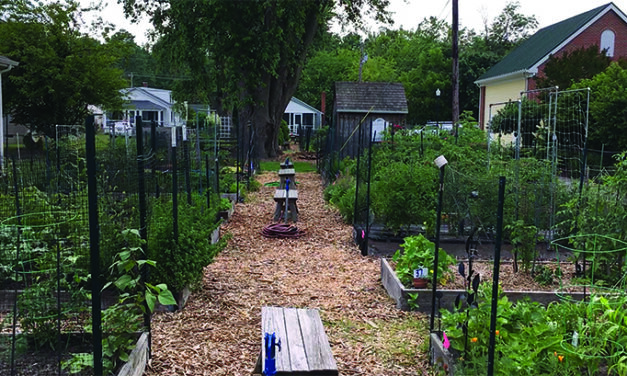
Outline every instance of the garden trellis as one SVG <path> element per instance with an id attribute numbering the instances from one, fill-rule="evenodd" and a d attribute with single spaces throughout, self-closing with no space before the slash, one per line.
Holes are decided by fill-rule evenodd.
<path id="1" fill-rule="evenodd" d="M 42 138 L 42 149 L 21 153 L 6 160 L 0 185 L 0 374 L 65 375 L 73 371 L 99 375 L 110 372 L 122 363 L 141 332 L 150 332 L 150 309 L 158 301 L 164 304 L 175 304 L 161 283 L 166 283 L 174 292 L 196 281 L 219 247 L 211 243 L 211 233 L 218 225 L 218 163 L 220 147 L 215 137 L 216 128 L 197 123 L 188 127 L 158 127 L 137 117 L 134 129 L 126 134 L 94 134 L 93 118 L 84 126 L 57 126 L 54 136 Z M 153 260 L 158 262 L 149 275 L 146 267 Z M 223 157 L 225 167 L 235 153 Z"/>

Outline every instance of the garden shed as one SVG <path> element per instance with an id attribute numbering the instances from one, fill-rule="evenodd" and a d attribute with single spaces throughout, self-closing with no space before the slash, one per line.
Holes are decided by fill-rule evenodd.
<path id="1" fill-rule="evenodd" d="M 0 168 L 3 168 L 4 160 L 4 139 L 5 141 L 4 124 L 3 104 L 2 97 L 2 74 L 7 72 L 13 68 L 19 65 L 19 63 L 8 58 L 4 56 L 0 56 Z"/>
<path id="2" fill-rule="evenodd" d="M 359 135 L 361 135 L 362 145 L 366 145 L 369 140 L 374 137 L 375 141 L 380 140 L 383 132 L 392 125 L 405 126 L 408 109 L 404 88 L 401 83 L 385 82 L 336 82 L 335 87 L 333 122 L 333 137 L 342 158 L 346 156 L 356 157 L 359 149 Z"/>

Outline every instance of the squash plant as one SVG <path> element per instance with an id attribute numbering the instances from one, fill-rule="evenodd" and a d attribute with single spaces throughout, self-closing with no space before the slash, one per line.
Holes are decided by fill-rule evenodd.
<path id="1" fill-rule="evenodd" d="M 421 267 L 425 267 L 429 269 L 428 279 L 432 280 L 435 247 L 434 243 L 430 241 L 421 235 L 412 236 L 404 238 L 404 243 L 400 245 L 404 251 L 397 250 L 392 259 L 396 262 L 395 272 L 402 283 L 406 286 L 410 286 L 412 283 L 414 270 Z M 449 266 L 456 264 L 456 259 L 441 248 L 439 249 L 438 274 L 442 283 L 454 275 Z"/>

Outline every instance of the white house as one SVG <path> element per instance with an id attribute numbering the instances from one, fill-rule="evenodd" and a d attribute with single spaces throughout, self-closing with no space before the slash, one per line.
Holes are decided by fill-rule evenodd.
<path id="1" fill-rule="evenodd" d="M 322 117 L 322 112 L 302 101 L 294 97 L 292 97 L 283 114 L 283 118 L 287 123 L 290 130 L 290 134 L 297 134 L 299 126 L 307 127 L 311 126 L 315 131 L 321 127 Z"/>
<path id="2" fill-rule="evenodd" d="M 128 101 L 125 105 L 121 119 L 114 119 L 121 116 L 110 117 L 110 119 L 132 121 L 135 116 L 142 116 L 143 121 L 156 121 L 159 126 L 173 126 L 181 123 L 181 118 L 179 114 L 173 110 L 174 103 L 172 97 L 172 92 L 168 90 L 145 87 L 133 87 L 124 89 L 123 88 L 122 93 Z"/>
<path id="3" fill-rule="evenodd" d="M 2 74 L 8 72 L 13 68 L 19 65 L 19 63 L 8 58 L 4 56 L 0 56 L 0 170 L 4 169 L 4 151 L 5 135 L 4 116 L 3 111 L 2 88 Z"/>

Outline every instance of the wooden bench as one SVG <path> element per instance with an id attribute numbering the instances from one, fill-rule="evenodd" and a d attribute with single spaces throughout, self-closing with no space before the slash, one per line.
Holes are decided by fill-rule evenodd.
<path id="1" fill-rule="evenodd" d="M 298 209 L 296 203 L 298 199 L 298 190 L 294 189 L 287 191 L 284 189 L 276 189 L 274 197 L 274 201 L 276 202 L 276 206 L 274 216 L 274 221 L 277 222 L 284 218 L 285 218 L 285 211 L 283 210 L 288 210 L 288 219 L 290 219 L 295 223 L 298 219 Z M 289 192 L 288 200 L 286 200 L 286 192 Z"/>
<path id="2" fill-rule="evenodd" d="M 276 375 L 308 376 L 338 376 L 338 372 L 336 363 L 333 357 L 330 346 L 319 315 L 318 310 L 276 307 L 262 307 L 261 317 L 262 336 L 261 340 L 262 350 L 253 374 L 262 374 L 266 366 L 266 349 L 264 345 L 265 333 L 274 334 L 280 343 L 280 348 L 276 348 L 275 354 Z"/>
<path id="3" fill-rule="evenodd" d="M 285 183 L 288 178 L 290 181 L 290 189 L 293 188 L 295 189 L 295 169 L 291 168 L 287 168 L 289 169 L 280 169 L 278 173 L 278 174 L 280 178 L 280 189 L 285 189 Z"/>

